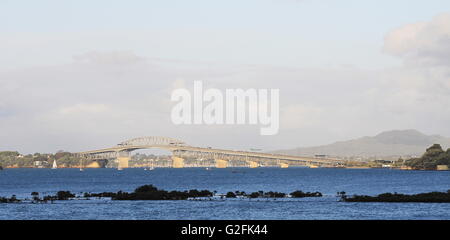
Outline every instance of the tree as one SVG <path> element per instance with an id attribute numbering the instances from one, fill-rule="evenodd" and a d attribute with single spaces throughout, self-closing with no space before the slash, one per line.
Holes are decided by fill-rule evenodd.
<path id="1" fill-rule="evenodd" d="M 435 144 L 428 148 L 427 148 L 425 153 L 419 158 L 413 158 L 406 161 L 405 164 L 415 169 L 434 170 L 436 169 L 437 165 L 446 165 L 450 166 L 450 149 L 448 149 L 445 152 L 439 144 Z"/>

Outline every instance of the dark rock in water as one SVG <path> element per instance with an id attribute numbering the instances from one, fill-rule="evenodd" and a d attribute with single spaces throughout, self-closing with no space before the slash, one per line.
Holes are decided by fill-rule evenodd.
<path id="1" fill-rule="evenodd" d="M 47 201 L 64 200 L 68 200 L 76 197 L 75 194 L 74 194 L 69 191 L 58 191 L 56 196 L 50 196 L 52 195 L 45 196 L 42 200 L 46 202 Z"/>
<path id="2" fill-rule="evenodd" d="M 10 198 L 0 197 L 0 203 L 18 203 L 22 201 L 18 199 L 17 200 L 16 195 L 12 195 L 12 197 Z"/>
<path id="3" fill-rule="evenodd" d="M 408 202 L 441 203 L 450 203 L 450 189 L 446 192 L 434 192 L 415 194 L 410 195 L 394 193 L 384 193 L 377 196 L 356 195 L 349 197 L 344 193 L 340 195 L 342 201 L 349 202 Z"/>
<path id="4" fill-rule="evenodd" d="M 305 192 L 307 193 L 300 191 L 296 191 L 294 192 L 290 193 L 291 197 L 296 198 L 313 197 L 321 197 L 323 196 L 322 193 L 318 192 Z"/>
<path id="5" fill-rule="evenodd" d="M 236 198 L 237 197 L 235 193 L 231 192 L 229 192 L 226 194 L 226 198 Z"/>
<path id="6" fill-rule="evenodd" d="M 76 196 L 69 191 L 58 191 L 57 194 L 57 199 L 60 200 L 67 200 L 71 198 L 73 198 Z"/>
<path id="7" fill-rule="evenodd" d="M 189 198 L 212 197 L 213 193 L 207 190 L 202 190 L 200 191 L 195 189 L 187 191 L 170 191 L 161 190 L 152 185 L 145 185 L 137 188 L 132 193 L 124 192 L 120 191 L 116 193 L 109 192 L 99 193 L 85 193 L 83 197 L 111 197 L 112 200 L 185 200 Z"/>

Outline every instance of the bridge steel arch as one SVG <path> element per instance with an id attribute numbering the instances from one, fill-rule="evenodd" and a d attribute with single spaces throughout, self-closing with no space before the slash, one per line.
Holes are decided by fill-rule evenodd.
<path id="1" fill-rule="evenodd" d="M 118 146 L 143 146 L 160 145 L 175 146 L 184 145 L 186 144 L 182 141 L 177 139 L 166 137 L 155 136 L 152 136 L 148 137 L 143 137 L 131 139 L 118 144 Z"/>

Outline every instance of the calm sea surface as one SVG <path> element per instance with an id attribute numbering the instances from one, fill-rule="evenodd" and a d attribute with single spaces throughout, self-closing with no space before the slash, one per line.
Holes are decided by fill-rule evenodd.
<path id="1" fill-rule="evenodd" d="M 450 219 L 450 203 L 351 203 L 339 202 L 335 194 L 339 191 L 344 191 L 348 194 L 360 194 L 373 195 L 386 192 L 413 193 L 436 191 L 446 191 L 450 189 L 450 171 L 407 171 L 384 169 L 364 169 L 290 168 L 286 169 L 274 168 L 259 168 L 255 169 L 243 168 L 212 169 L 208 171 L 202 168 L 164 169 L 149 171 L 138 169 L 127 169 L 120 171 L 113 169 L 87 169 L 81 173 L 78 169 L 7 169 L 0 172 L 0 196 L 9 197 L 14 194 L 19 198 L 30 198 L 30 192 L 37 191 L 42 195 L 53 194 L 60 190 L 68 190 L 74 193 L 86 192 L 125 191 L 133 191 L 136 187 L 146 184 L 151 184 L 166 190 L 206 189 L 220 193 L 239 190 L 249 192 L 263 190 L 289 193 L 296 190 L 323 192 L 324 198 L 285 199 L 271 199 L 195 201 L 136 201 L 84 200 L 58 201 L 52 204 L 33 204 L 29 203 L 9 204 L 0 204 L 0 219 Z"/>

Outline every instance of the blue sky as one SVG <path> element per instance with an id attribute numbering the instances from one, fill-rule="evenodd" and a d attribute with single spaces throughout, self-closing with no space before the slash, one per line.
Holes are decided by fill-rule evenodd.
<path id="1" fill-rule="evenodd" d="M 72 1 L 44 0 L 40 1 L 4 0 L 0 2 L 0 29 L 3 34 L 15 34 L 24 33 L 53 38 L 70 33 L 93 36 L 91 43 L 77 46 L 64 46 L 64 50 L 56 49 L 49 57 L 62 61 L 79 51 L 107 48 L 127 49 L 148 57 L 204 61 L 222 61 L 231 63 L 252 64 L 256 63 L 295 66 L 317 66 L 335 64 L 346 64 L 369 68 L 385 67 L 398 62 L 380 51 L 385 34 L 389 31 L 404 24 L 425 21 L 450 8 L 450 2 L 443 0 L 424 1 L 420 0 L 370 1 L 346 0 L 282 0 L 210 1 L 206 0 L 180 1 L 128 1 L 86 0 Z M 114 33 L 114 38 L 105 43 L 94 36 L 101 34 Z M 42 63 L 55 63 L 50 59 L 42 58 L 42 54 L 38 54 L 34 61 Z M 141 34 L 152 35 L 160 40 L 155 43 L 142 38 Z M 27 62 L 7 61 L 11 65 L 27 64 Z M 177 40 L 185 38 L 188 43 L 179 45 Z M 229 52 L 233 48 L 241 48 L 239 53 Z M 158 49 L 154 50 L 156 44 Z"/>
<path id="2" fill-rule="evenodd" d="M 247 0 L 243 1 L 231 0 L 227 1 L 195 0 L 189 1 L 177 0 L 158 1 L 134 0 L 129 1 L 117 0 L 44 0 L 39 1 L 13 0 L 2 0 L 0 9 L 2 20 L 0 25 L 3 30 L 10 31 L 72 31 L 122 29 L 175 28 L 226 28 L 239 29 L 282 30 L 286 27 L 289 32 L 294 27 L 311 29 L 332 24 L 343 30 L 365 29 L 365 33 L 382 33 L 391 28 L 411 22 L 426 20 L 435 15 L 444 11 L 450 7 L 450 2 L 443 0 L 429 0 L 425 5 L 423 0 L 382 0 L 376 1 L 338 0 Z M 350 33 L 356 34 L 355 30 Z"/>

